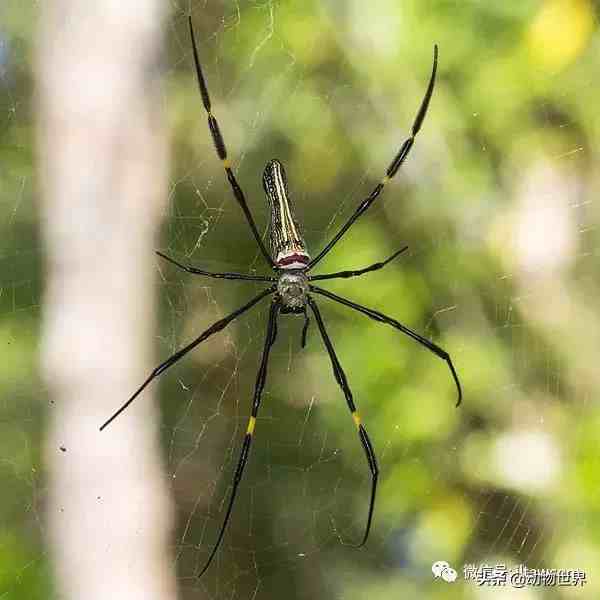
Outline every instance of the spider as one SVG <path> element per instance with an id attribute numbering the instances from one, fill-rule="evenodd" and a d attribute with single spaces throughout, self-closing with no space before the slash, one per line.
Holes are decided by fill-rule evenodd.
<path id="1" fill-rule="evenodd" d="M 327 330 L 314 296 L 322 296 L 365 315 L 374 320 L 391 326 L 414 340 L 447 363 L 458 392 L 457 407 L 462 399 L 461 385 L 449 354 L 437 345 L 391 317 L 335 294 L 312 283 L 321 280 L 356 277 L 382 268 L 406 250 L 406 245 L 383 261 L 363 268 L 318 275 L 308 274 L 332 249 L 356 221 L 374 202 L 407 158 L 426 115 L 434 87 L 437 67 L 438 49 L 435 44 L 432 70 L 427 89 L 413 124 L 411 134 L 403 143 L 381 180 L 335 235 L 314 258 L 310 256 L 298 225 L 288 193 L 286 173 L 282 164 L 276 158 L 268 162 L 263 174 L 263 184 L 270 210 L 270 253 L 267 249 L 259 233 L 243 192 L 232 170 L 220 128 L 213 114 L 208 90 L 200 64 L 192 21 L 189 16 L 189 28 L 198 85 L 208 120 L 208 125 L 217 154 L 222 163 L 235 199 L 241 208 L 262 255 L 275 274 L 270 276 L 250 275 L 232 272 L 214 273 L 184 264 L 158 251 L 160 257 L 189 273 L 215 278 L 265 282 L 271 285 L 232 313 L 216 322 L 199 336 L 156 367 L 130 398 L 100 427 L 101 431 L 120 415 L 151 382 L 205 340 L 225 327 L 268 296 L 272 296 L 261 360 L 255 384 L 252 409 L 233 480 L 232 489 L 224 519 L 216 541 L 198 577 L 206 572 L 222 542 L 231 514 L 249 454 L 267 375 L 269 356 L 277 335 L 277 322 L 279 313 L 305 316 L 300 345 L 305 346 L 309 320 L 308 307 L 313 314 L 321 337 L 330 359 L 334 376 L 343 393 L 364 450 L 371 475 L 371 491 L 365 528 L 361 541 L 355 546 L 360 547 L 367 542 L 373 518 L 379 472 L 375 451 L 357 410 L 350 387 Z"/>

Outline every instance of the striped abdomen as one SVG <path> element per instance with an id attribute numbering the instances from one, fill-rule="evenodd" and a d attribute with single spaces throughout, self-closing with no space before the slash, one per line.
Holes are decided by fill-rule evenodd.
<path id="1" fill-rule="evenodd" d="M 263 176 L 263 185 L 269 204 L 271 216 L 270 229 L 270 241 L 272 257 L 278 268 L 295 269 L 302 268 L 307 265 L 310 259 L 298 225 L 294 217 L 292 204 L 288 195 L 286 174 L 282 165 L 278 160 L 274 159 L 267 164 Z"/>

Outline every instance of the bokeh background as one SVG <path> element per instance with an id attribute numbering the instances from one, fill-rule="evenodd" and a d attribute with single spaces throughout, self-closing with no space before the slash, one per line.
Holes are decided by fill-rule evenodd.
<path id="1" fill-rule="evenodd" d="M 434 340 L 451 354 L 464 386 L 464 405 L 455 409 L 455 388 L 443 362 L 393 330 L 322 299 L 320 307 L 380 459 L 381 481 L 369 547 L 358 551 L 346 545 L 360 538 L 368 502 L 370 472 L 315 327 L 310 330 L 308 348 L 300 350 L 301 319 L 282 318 L 249 466 L 219 558 L 199 583 L 194 577 L 216 538 L 246 424 L 268 309 L 263 304 L 177 365 L 156 384 L 162 413 L 158 424 L 168 485 L 177 510 L 172 549 L 180 597 L 243 598 L 472 598 L 513 597 L 514 588 L 490 590 L 462 580 L 451 585 L 432 578 L 431 563 L 445 559 L 461 573 L 464 563 L 536 567 L 586 569 L 586 587 L 527 588 L 519 598 L 599 597 L 600 549 L 599 277 L 598 74 L 600 70 L 599 4 L 592 0 L 333 2 L 196 2 L 171 4 L 165 35 L 163 108 L 172 144 L 169 197 L 159 247 L 174 256 L 211 270 L 263 271 L 263 265 L 213 151 L 194 76 L 186 19 L 190 7 L 214 104 L 235 167 L 262 231 L 269 218 L 260 179 L 266 161 L 276 156 L 286 165 L 291 193 L 310 248 L 316 252 L 374 187 L 408 132 L 430 76 L 433 42 L 440 44 L 438 79 L 429 114 L 408 161 L 378 201 L 318 268 L 322 272 L 369 265 L 406 244 L 410 250 L 380 272 L 325 285 L 330 290 L 387 313 Z M 0 11 L 0 598 L 58 598 L 46 538 L 46 466 L 41 446 L 54 408 L 38 369 L 44 276 L 36 164 L 32 64 L 38 24 L 36 4 L 7 2 Z M 160 313 L 153 349 L 156 362 L 259 291 L 259 284 L 205 280 L 186 275 L 156 260 Z"/>

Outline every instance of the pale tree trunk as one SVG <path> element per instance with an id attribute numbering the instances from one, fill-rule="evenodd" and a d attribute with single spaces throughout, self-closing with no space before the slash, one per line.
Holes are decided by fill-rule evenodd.
<path id="1" fill-rule="evenodd" d="M 109 428 L 99 433 L 99 425 L 124 401 L 146 376 L 152 362 L 150 352 L 155 321 L 156 273 L 153 250 L 160 216 L 167 196 L 167 155 L 160 86 L 163 25 L 167 3 L 162 0 L 94 0 L 57 0 L 41 3 L 41 26 L 37 60 L 41 210 L 47 274 L 41 359 L 51 399 L 47 444 L 49 544 L 57 578 L 59 597 L 73 600 L 94 599 L 160 600 L 175 598 L 175 577 L 169 548 L 173 515 L 159 453 L 157 415 L 153 394 L 157 388 L 150 389 Z"/>

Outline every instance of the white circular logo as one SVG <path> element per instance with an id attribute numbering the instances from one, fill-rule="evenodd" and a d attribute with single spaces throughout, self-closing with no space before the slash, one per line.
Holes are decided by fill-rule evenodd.
<path id="1" fill-rule="evenodd" d="M 450 567 L 449 563 L 445 561 L 436 561 L 432 566 L 432 572 L 435 578 L 441 578 L 445 581 L 450 583 L 455 581 L 457 578 L 457 573 L 454 569 Z"/>
<path id="2" fill-rule="evenodd" d="M 442 572 L 442 577 L 445 581 L 450 583 L 455 581 L 457 577 L 457 573 L 454 569 L 449 567 Z"/>
<path id="3" fill-rule="evenodd" d="M 450 568 L 449 564 L 445 561 L 438 561 L 432 564 L 432 571 L 435 578 L 437 578 L 441 577 L 443 571 L 446 569 Z"/>

